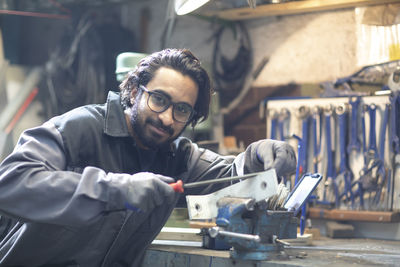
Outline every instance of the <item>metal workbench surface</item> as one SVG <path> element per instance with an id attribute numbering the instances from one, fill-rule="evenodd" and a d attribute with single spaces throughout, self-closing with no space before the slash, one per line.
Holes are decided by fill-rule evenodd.
<path id="1" fill-rule="evenodd" d="M 400 266 L 400 241 L 377 240 L 371 239 L 331 239 L 323 237 L 318 240 L 313 240 L 311 246 L 303 246 L 299 245 L 285 248 L 285 252 L 267 261 L 236 261 L 230 258 L 228 251 L 211 250 L 198 247 L 163 245 L 152 245 L 147 251 L 144 262 L 143 267 L 165 266 L 184 267 L 200 267 L 207 266 L 222 267 L 229 266 L 242 267 L 255 266 L 259 267 L 270 266 L 371 266 Z"/>

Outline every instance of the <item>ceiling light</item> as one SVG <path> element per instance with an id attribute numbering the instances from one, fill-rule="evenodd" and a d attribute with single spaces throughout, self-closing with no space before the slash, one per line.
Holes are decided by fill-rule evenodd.
<path id="1" fill-rule="evenodd" d="M 189 13 L 197 9 L 207 3 L 210 0 L 175 0 L 175 11 L 177 15 L 184 15 Z"/>

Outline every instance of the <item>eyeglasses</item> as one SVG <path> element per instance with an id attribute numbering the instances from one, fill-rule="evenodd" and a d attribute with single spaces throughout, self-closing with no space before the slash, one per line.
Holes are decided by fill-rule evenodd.
<path id="1" fill-rule="evenodd" d="M 174 120 L 181 123 L 186 123 L 191 120 L 195 113 L 195 110 L 188 103 L 182 102 L 175 103 L 171 101 L 170 96 L 167 95 L 160 92 L 149 91 L 144 85 L 139 85 L 140 89 L 148 93 L 149 95 L 147 102 L 148 107 L 154 112 L 161 113 L 165 111 L 172 105 L 173 109 L 172 115 Z"/>

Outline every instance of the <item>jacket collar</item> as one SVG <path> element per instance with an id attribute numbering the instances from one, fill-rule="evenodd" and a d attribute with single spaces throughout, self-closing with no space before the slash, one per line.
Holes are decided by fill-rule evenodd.
<path id="1" fill-rule="evenodd" d="M 107 97 L 106 110 L 104 128 L 104 133 L 111 136 L 116 137 L 128 137 L 130 136 L 125 118 L 124 109 L 121 103 L 120 97 L 119 93 L 114 92 L 110 91 Z"/>

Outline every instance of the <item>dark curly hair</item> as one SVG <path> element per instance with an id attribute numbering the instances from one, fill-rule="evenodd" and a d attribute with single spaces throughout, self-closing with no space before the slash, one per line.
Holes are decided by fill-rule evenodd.
<path id="1" fill-rule="evenodd" d="M 210 79 L 205 69 L 201 65 L 200 61 L 187 49 L 166 49 L 154 53 L 142 59 L 138 64 L 135 69 L 128 74 L 124 81 L 120 84 L 121 98 L 122 105 L 126 108 L 132 106 L 130 99 L 132 90 L 142 85 L 146 86 L 153 78 L 155 73 L 159 68 L 164 67 L 170 68 L 180 72 L 184 75 L 187 75 L 193 79 L 199 88 L 197 100 L 194 108 L 195 114 L 189 124 L 191 123 L 193 128 L 198 122 L 206 120 L 208 116 L 211 94 L 211 84 Z"/>

